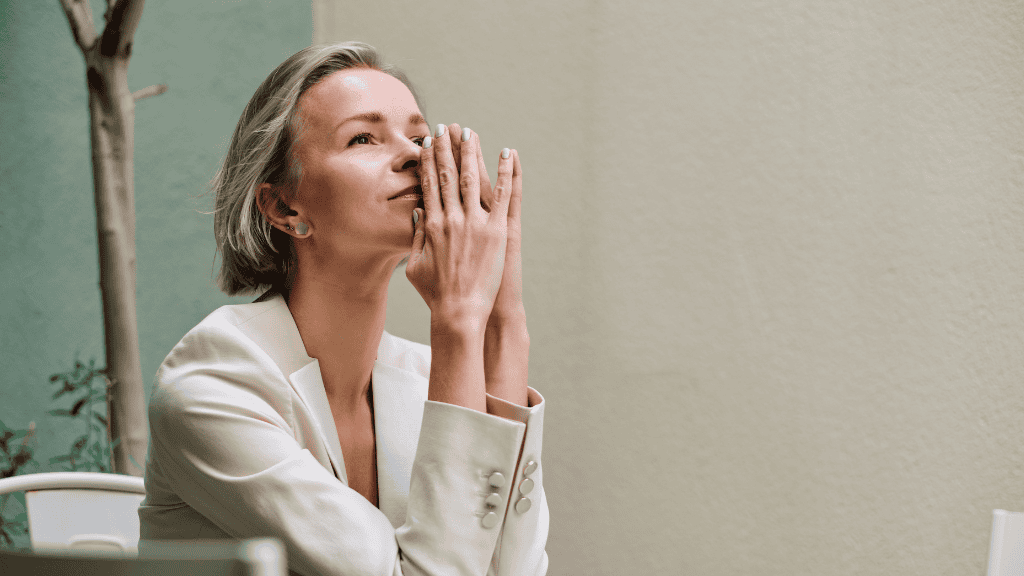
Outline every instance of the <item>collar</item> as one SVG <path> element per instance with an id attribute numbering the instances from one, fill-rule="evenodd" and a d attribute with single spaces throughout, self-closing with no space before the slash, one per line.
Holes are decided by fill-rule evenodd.
<path id="1" fill-rule="evenodd" d="M 371 377 L 374 413 L 379 507 L 395 527 L 404 524 L 412 463 L 415 455 L 427 393 L 427 377 L 411 368 L 403 359 L 415 348 L 414 344 L 384 331 L 382 335 Z M 330 459 L 335 476 L 347 484 L 344 460 L 334 421 L 327 398 L 318 361 L 308 356 L 293 318 L 281 294 L 263 296 L 254 303 L 237 306 L 238 328 L 274 360 L 312 416 Z"/>

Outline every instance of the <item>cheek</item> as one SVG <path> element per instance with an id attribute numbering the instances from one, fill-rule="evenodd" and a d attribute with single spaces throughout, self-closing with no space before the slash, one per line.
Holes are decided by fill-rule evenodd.
<path id="1" fill-rule="evenodd" d="M 390 165 L 373 158 L 358 157 L 319 165 L 304 175 L 300 189 L 304 196 L 307 209 L 315 222 L 323 223 L 332 222 L 343 227 L 347 227 L 373 221 L 380 206 L 380 194 L 387 192 L 382 189 L 385 180 L 382 170 Z"/>
<path id="2" fill-rule="evenodd" d="M 324 179 L 329 181 L 332 188 L 342 188 L 356 192 L 378 186 L 384 170 L 389 165 L 378 155 L 365 154 L 363 155 L 350 155 L 343 158 L 337 157 L 323 165 Z"/>

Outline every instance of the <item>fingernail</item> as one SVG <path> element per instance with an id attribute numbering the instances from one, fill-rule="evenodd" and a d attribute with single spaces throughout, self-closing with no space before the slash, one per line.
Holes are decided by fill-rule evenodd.
<path id="1" fill-rule="evenodd" d="M 445 131 L 445 125 L 443 124 L 438 124 L 435 131 L 435 137 L 440 137 L 444 135 Z"/>
<path id="2" fill-rule="evenodd" d="M 508 148 L 503 148 L 501 152 L 501 159 L 505 159 L 509 158 L 510 154 L 510 149 Z"/>
<path id="3" fill-rule="evenodd" d="M 467 127 L 462 129 L 462 141 L 464 142 L 469 140 L 471 132 L 469 128 Z"/>
<path id="4" fill-rule="evenodd" d="M 414 210 L 412 217 L 415 226 L 418 222 L 419 218 L 419 214 L 418 210 Z"/>
<path id="5" fill-rule="evenodd" d="M 429 149 L 432 145 L 432 139 L 430 136 L 426 136 L 423 141 L 422 146 L 425 149 Z"/>

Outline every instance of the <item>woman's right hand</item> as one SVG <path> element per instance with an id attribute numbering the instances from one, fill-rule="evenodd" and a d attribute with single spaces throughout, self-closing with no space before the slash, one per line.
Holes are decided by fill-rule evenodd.
<path id="1" fill-rule="evenodd" d="M 419 169 L 425 209 L 416 208 L 418 219 L 414 226 L 413 244 L 406 270 L 407 277 L 430 308 L 432 324 L 439 322 L 470 327 L 482 331 L 491 312 L 502 277 L 507 241 L 507 224 L 513 167 L 513 157 L 499 159 L 497 183 L 493 191 L 489 213 L 480 205 L 479 142 L 477 135 L 465 127 L 462 134 L 452 134 L 445 128 L 437 131 L 431 143 L 424 143 Z M 453 154 L 452 137 L 465 139 L 458 143 L 461 171 Z"/>

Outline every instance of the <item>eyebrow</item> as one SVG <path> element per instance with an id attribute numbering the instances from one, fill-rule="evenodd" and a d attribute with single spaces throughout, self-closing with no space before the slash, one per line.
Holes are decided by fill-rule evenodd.
<path id="1" fill-rule="evenodd" d="M 383 114 L 377 111 L 370 111 L 347 118 L 338 125 L 339 128 L 346 123 L 353 121 L 363 121 L 371 123 L 383 123 L 385 120 Z M 419 113 L 414 113 L 408 117 L 408 123 L 412 125 L 427 124 L 425 118 Z"/>

